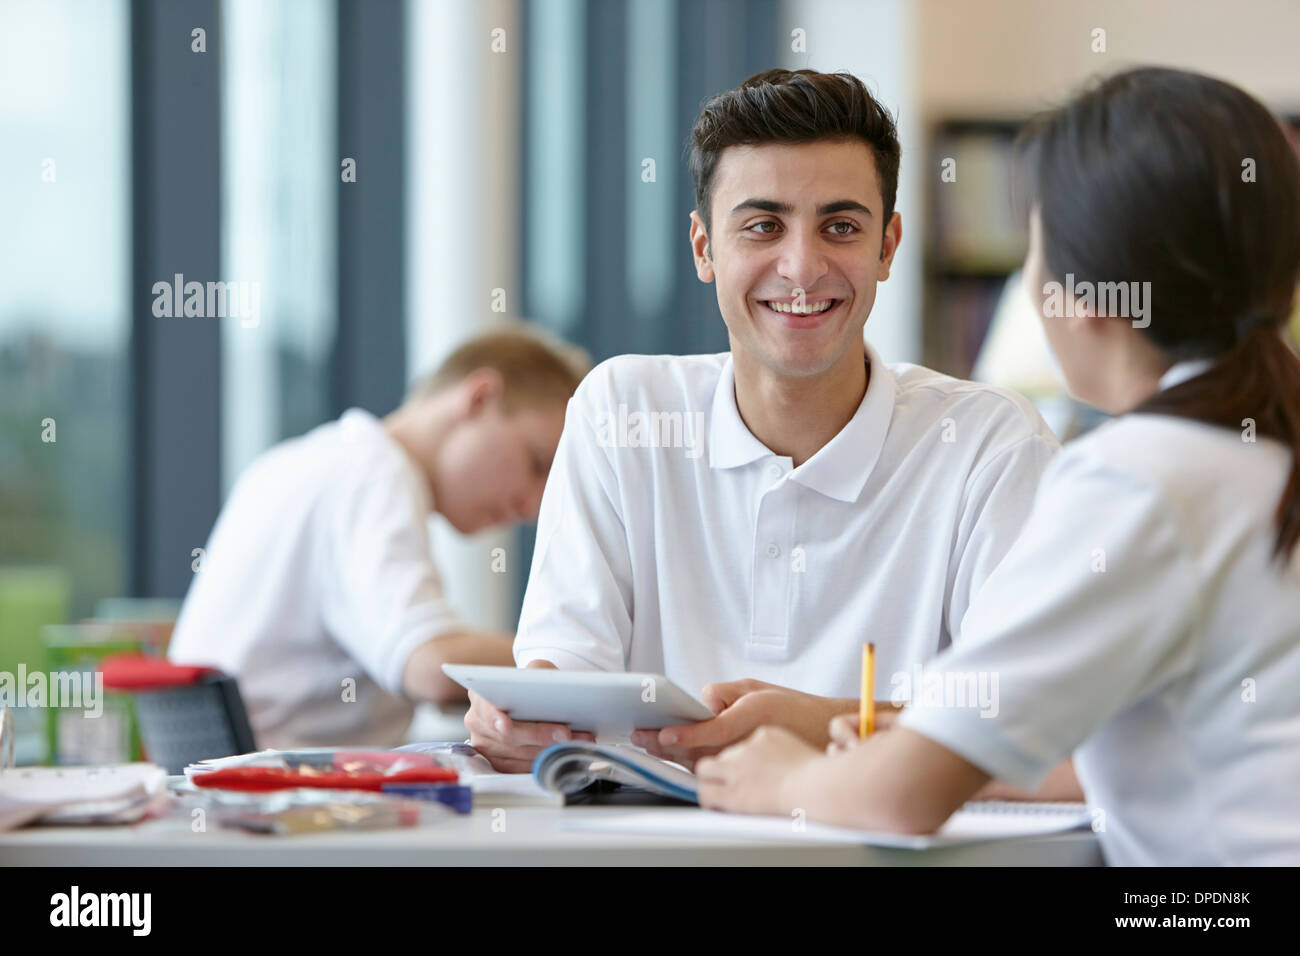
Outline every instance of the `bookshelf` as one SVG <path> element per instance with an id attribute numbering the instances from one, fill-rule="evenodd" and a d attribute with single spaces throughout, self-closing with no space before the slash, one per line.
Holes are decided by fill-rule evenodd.
<path id="1" fill-rule="evenodd" d="M 1012 118 L 946 119 L 931 128 L 927 206 L 927 240 L 923 258 L 923 362 L 931 368 L 959 377 L 969 377 L 1009 275 L 1021 266 L 1027 246 L 1026 226 L 1012 206 L 1013 144 L 1022 122 Z"/>
<path id="2" fill-rule="evenodd" d="M 969 379 L 1010 275 L 1022 266 L 1028 239 L 1023 212 L 1016 209 L 1013 200 L 1014 142 L 1025 119 L 1015 117 L 946 118 L 931 124 L 928 142 L 926 212 L 928 228 L 923 260 L 923 364 L 947 374 Z M 1300 153 L 1300 113 L 1283 113 L 1283 121 Z M 1293 338 L 1300 344 L 1300 306 L 1291 325 Z M 944 176 L 946 159 L 955 177 L 949 181 Z"/>

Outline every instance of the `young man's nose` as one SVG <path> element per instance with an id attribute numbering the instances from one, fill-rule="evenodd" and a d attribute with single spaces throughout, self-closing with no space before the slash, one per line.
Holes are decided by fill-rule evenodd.
<path id="1" fill-rule="evenodd" d="M 828 272 L 828 264 L 818 237 L 806 235 L 799 230 L 792 230 L 782 243 L 778 265 L 778 271 L 782 278 L 795 288 L 807 291 L 813 289 L 817 282 Z"/>

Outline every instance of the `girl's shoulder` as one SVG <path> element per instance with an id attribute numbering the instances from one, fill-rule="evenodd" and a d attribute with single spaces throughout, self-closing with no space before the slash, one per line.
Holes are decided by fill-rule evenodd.
<path id="1" fill-rule="evenodd" d="M 1166 415 L 1129 414 L 1106 423 L 1066 445 L 1053 462 L 1044 480 L 1051 480 L 1063 491 L 1090 489 L 1103 496 L 1141 492 L 1170 506 L 1187 531 L 1200 526 L 1204 534 L 1225 523 L 1252 526 L 1261 533 L 1272 526 L 1273 516 L 1288 477 L 1291 463 L 1288 451 L 1279 441 L 1258 435 L 1246 424 L 1240 431 Z"/>

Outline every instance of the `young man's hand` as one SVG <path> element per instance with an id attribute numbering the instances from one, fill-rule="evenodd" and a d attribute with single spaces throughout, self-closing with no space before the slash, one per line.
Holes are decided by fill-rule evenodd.
<path id="1" fill-rule="evenodd" d="M 470 706 L 465 719 L 465 724 L 470 733 L 470 743 L 478 753 L 486 757 L 496 771 L 508 773 L 525 773 L 531 771 L 534 759 L 541 751 L 555 743 L 572 740 L 596 742 L 592 733 L 571 731 L 566 724 L 539 722 L 515 721 L 475 692 L 469 691 Z M 535 661 L 527 666 L 555 669 L 549 662 Z"/>
<path id="2" fill-rule="evenodd" d="M 825 749 L 830 739 L 827 727 L 833 716 L 858 709 L 857 699 L 821 697 L 757 680 L 744 679 L 707 685 L 702 692 L 703 701 L 717 716 L 711 720 L 665 728 L 661 731 L 641 730 L 633 734 L 632 741 L 654 755 L 690 767 L 700 758 L 710 756 L 747 737 L 760 726 L 778 726 L 786 729 L 816 748 Z M 877 704 L 877 713 L 894 710 L 890 704 Z"/>

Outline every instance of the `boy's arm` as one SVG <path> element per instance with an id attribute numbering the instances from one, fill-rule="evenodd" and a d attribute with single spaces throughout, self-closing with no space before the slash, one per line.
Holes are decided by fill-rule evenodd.
<path id="1" fill-rule="evenodd" d="M 403 692 L 411 699 L 431 701 L 438 704 L 461 702 L 467 699 L 467 690 L 447 676 L 442 669 L 443 663 L 500 666 L 514 666 L 513 649 L 513 636 L 491 632 L 454 632 L 440 635 L 416 647 L 407 658 L 402 677 Z"/>
<path id="2" fill-rule="evenodd" d="M 509 663 L 509 640 L 470 628 L 449 603 L 429 547 L 427 501 L 410 479 L 407 469 L 387 460 L 376 462 L 363 458 L 343 463 L 331 483 L 322 509 L 323 565 L 328 569 L 320 613 L 328 634 L 389 694 L 436 701 L 455 699 L 454 683 L 440 673 L 441 663 Z"/>

